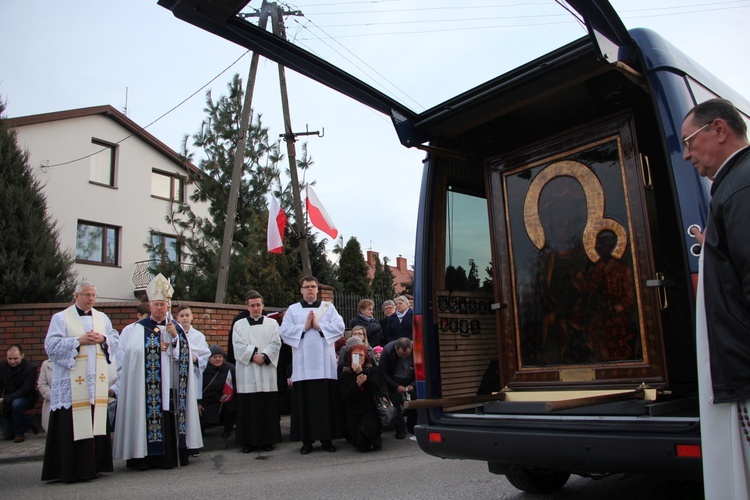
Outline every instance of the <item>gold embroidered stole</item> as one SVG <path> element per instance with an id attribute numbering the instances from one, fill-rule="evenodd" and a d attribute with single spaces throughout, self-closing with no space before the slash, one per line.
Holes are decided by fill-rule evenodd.
<path id="1" fill-rule="evenodd" d="M 79 350 L 75 365 L 71 370 L 70 376 L 74 441 L 90 439 L 95 435 L 106 435 L 108 392 L 108 366 L 102 346 L 96 344 L 95 399 L 93 424 L 90 409 L 91 405 L 87 379 L 88 348 L 82 345 Z M 82 323 L 75 307 L 72 306 L 65 311 L 68 338 L 77 338 L 85 334 Z M 93 330 L 101 333 L 105 331 L 106 325 L 103 313 L 92 309 Z"/>

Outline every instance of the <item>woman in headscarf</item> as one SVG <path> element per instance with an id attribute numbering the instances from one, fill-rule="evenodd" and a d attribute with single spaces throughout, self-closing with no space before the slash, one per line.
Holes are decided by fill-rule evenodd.
<path id="1" fill-rule="evenodd" d="M 346 354 L 346 363 L 339 377 L 339 384 L 342 397 L 345 405 L 346 427 L 353 446 L 359 451 L 363 452 L 372 450 L 376 451 L 381 449 L 382 441 L 381 437 L 382 427 L 378 410 L 376 405 L 377 399 L 383 398 L 385 394 L 381 385 L 377 368 L 373 367 L 367 347 L 363 344 L 352 344 Z"/>
<path id="2" fill-rule="evenodd" d="M 211 345 L 210 349 L 211 355 L 208 363 L 203 373 L 203 392 L 199 407 L 201 414 L 201 427 L 204 431 L 208 427 L 224 424 L 224 430 L 222 437 L 229 438 L 236 419 L 236 405 L 234 384 L 235 376 L 235 369 L 234 365 L 225 361 L 225 355 L 223 349 L 218 345 Z"/>

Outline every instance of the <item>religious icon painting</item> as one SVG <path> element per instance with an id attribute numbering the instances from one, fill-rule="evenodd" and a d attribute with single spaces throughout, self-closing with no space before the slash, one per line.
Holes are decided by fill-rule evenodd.
<path id="1" fill-rule="evenodd" d="M 658 298 L 645 284 L 655 273 L 652 262 L 644 256 L 650 255 L 643 185 L 629 116 L 619 116 L 566 137 L 554 139 L 508 157 L 496 158 L 487 162 L 498 242 L 493 260 L 509 277 L 500 293 L 509 299 L 510 306 L 499 312 L 499 344 L 504 352 L 512 351 L 502 366 L 506 386 L 533 386 L 536 382 L 549 388 L 551 380 L 561 385 L 627 385 L 642 381 L 654 386 L 665 385 L 665 379 Z"/>

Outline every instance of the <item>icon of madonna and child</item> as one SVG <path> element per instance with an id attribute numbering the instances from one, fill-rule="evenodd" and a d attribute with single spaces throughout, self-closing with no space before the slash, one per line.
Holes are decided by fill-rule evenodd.
<path id="1" fill-rule="evenodd" d="M 521 365 L 527 368 L 557 365 L 584 365 L 641 360 L 643 356 L 632 249 L 625 226 L 628 216 L 621 176 L 608 174 L 609 183 L 604 187 L 594 171 L 579 161 L 565 160 L 550 164 L 538 171 L 522 197 L 517 197 L 515 213 L 519 216 L 522 202 L 523 220 L 511 221 L 511 238 L 516 270 L 515 291 L 518 322 L 518 341 Z M 607 197 L 608 212 L 605 217 L 605 189 Z"/>

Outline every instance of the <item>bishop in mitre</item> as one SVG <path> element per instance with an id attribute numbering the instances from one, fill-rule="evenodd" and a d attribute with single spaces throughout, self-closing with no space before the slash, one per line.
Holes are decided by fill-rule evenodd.
<path id="1" fill-rule="evenodd" d="M 172 317 L 170 312 L 173 289 L 168 279 L 160 274 L 151 280 L 147 288 L 151 312 L 150 316 L 136 323 L 119 346 L 118 359 L 122 359 L 122 367 L 115 432 L 114 453 L 115 458 L 127 460 L 127 467 L 142 470 L 153 468 L 170 468 L 188 464 L 188 449 L 197 449 L 203 447 L 196 394 L 196 377 L 191 367 L 192 353 L 184 330 Z"/>

